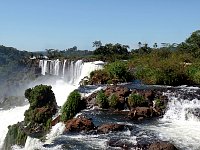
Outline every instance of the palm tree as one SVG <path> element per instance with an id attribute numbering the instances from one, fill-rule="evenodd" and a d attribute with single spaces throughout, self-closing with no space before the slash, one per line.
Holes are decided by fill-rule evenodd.
<path id="1" fill-rule="evenodd" d="M 154 47 L 155 50 L 158 46 L 157 43 L 154 43 L 153 47 Z"/>
<path id="2" fill-rule="evenodd" d="M 140 42 L 138 42 L 139 50 L 141 47 L 142 43 Z"/>

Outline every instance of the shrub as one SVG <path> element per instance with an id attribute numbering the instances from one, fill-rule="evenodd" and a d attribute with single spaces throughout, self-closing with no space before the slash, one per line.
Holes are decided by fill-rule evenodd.
<path id="1" fill-rule="evenodd" d="M 71 92 L 67 99 L 67 100 L 63 106 L 61 110 L 61 119 L 62 121 L 66 121 L 72 118 L 83 108 L 83 104 L 81 100 L 81 96 L 80 94 L 77 90 L 73 90 L 75 91 Z"/>
<path id="2" fill-rule="evenodd" d="M 157 82 L 157 71 L 156 69 L 152 69 L 149 67 L 141 66 L 137 66 L 139 67 L 136 67 L 134 74 L 135 78 L 140 80 L 145 83 L 150 84 L 156 84 Z"/>
<path id="3" fill-rule="evenodd" d="M 43 85 L 38 85 L 33 88 L 30 88 L 25 91 L 25 96 L 28 100 L 30 104 L 30 105 L 29 109 L 25 111 L 24 116 L 25 116 L 24 120 L 25 124 L 30 130 L 30 132 L 34 132 L 35 131 L 31 129 L 33 128 L 37 128 L 37 126 L 39 126 L 41 130 L 45 131 L 49 129 L 50 127 L 49 123 L 46 122 L 49 122 L 52 118 L 52 117 L 57 111 L 57 105 L 53 91 L 50 89 L 52 88 L 51 86 Z"/>
<path id="4" fill-rule="evenodd" d="M 108 108 L 109 106 L 108 99 L 103 91 L 104 90 L 100 90 L 97 95 L 96 97 L 96 101 L 98 105 L 102 108 Z"/>
<path id="5" fill-rule="evenodd" d="M 18 123 L 10 126 L 8 126 L 8 131 L 6 135 L 6 137 L 4 141 L 3 149 L 11 149 L 11 148 L 13 145 L 17 145 L 24 146 L 26 142 L 27 136 L 27 135 L 21 127 L 21 125 L 22 124 Z"/>
<path id="6" fill-rule="evenodd" d="M 90 80 L 91 84 L 106 84 L 109 79 L 110 79 L 109 76 L 108 72 L 106 70 L 102 69 L 103 70 L 96 70 L 91 72 L 90 75 Z"/>
<path id="7" fill-rule="evenodd" d="M 130 94 L 128 98 L 128 103 L 130 107 L 134 107 L 143 106 L 145 103 L 146 102 L 143 96 L 135 93 L 131 94 Z"/>
<path id="8" fill-rule="evenodd" d="M 132 77 L 129 71 L 128 72 L 128 67 L 126 63 L 125 62 L 117 61 L 112 63 L 111 63 L 106 66 L 105 69 L 109 74 L 111 80 L 112 79 L 117 79 L 122 82 L 126 82 L 131 81 Z"/>
<path id="9" fill-rule="evenodd" d="M 155 105 L 157 108 L 164 109 L 165 107 L 164 102 L 163 102 L 159 99 L 155 99 L 157 100 L 153 100 L 155 101 Z"/>
<path id="10" fill-rule="evenodd" d="M 111 95 L 109 99 L 109 106 L 113 108 L 117 108 L 117 107 L 119 100 L 118 96 L 114 93 L 114 94 Z"/>
<path id="11" fill-rule="evenodd" d="M 30 88 L 25 91 L 25 96 L 28 100 L 30 104 L 30 106 L 31 108 L 42 107 L 47 105 L 50 106 L 56 103 L 55 97 L 53 91 L 51 90 L 52 88 L 51 86 L 43 85 L 38 85 L 33 88 L 31 90 Z"/>

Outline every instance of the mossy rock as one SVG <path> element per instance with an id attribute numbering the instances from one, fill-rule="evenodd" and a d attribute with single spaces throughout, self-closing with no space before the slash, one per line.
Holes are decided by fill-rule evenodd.
<path id="1" fill-rule="evenodd" d="M 76 90 L 72 92 L 71 91 L 70 95 L 69 95 L 67 100 L 63 106 L 61 110 L 61 121 L 65 122 L 66 121 L 73 118 L 75 115 L 83 109 L 85 108 L 85 104 L 83 100 L 81 100 L 81 96 L 79 92 Z"/>
<path id="2" fill-rule="evenodd" d="M 112 108 L 116 109 L 118 106 L 119 101 L 119 97 L 114 93 L 109 97 L 109 106 Z"/>
<path id="3" fill-rule="evenodd" d="M 128 99 L 128 103 L 129 107 L 133 108 L 137 107 L 141 107 L 146 106 L 146 102 L 147 103 L 142 95 L 135 93 L 133 93 L 129 95 Z"/>
<path id="4" fill-rule="evenodd" d="M 22 123 L 19 123 L 15 124 L 11 126 L 8 127 L 9 129 L 6 135 L 6 137 L 4 141 L 3 150 L 10 150 L 13 145 L 25 146 L 26 138 L 27 140 L 27 135 L 23 129 L 22 127 Z"/>
<path id="5" fill-rule="evenodd" d="M 109 108 L 109 104 L 108 99 L 104 92 L 102 91 L 104 90 L 100 90 L 97 94 L 96 99 L 96 101 L 100 108 L 106 109 Z"/>

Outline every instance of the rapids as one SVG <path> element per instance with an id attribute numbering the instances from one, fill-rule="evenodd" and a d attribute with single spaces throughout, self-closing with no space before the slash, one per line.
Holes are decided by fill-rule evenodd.
<path id="1" fill-rule="evenodd" d="M 163 117 L 142 122 L 137 122 L 126 119 L 123 115 L 110 113 L 106 111 L 88 110 L 81 111 L 86 117 L 91 118 L 96 126 L 106 122 L 109 123 L 116 123 L 125 124 L 132 127 L 122 132 L 103 134 L 85 134 L 81 133 L 69 134 L 63 134 L 64 124 L 60 123 L 52 127 L 50 133 L 46 135 L 46 141 L 42 142 L 35 138 L 28 137 L 24 148 L 13 146 L 14 150 L 22 149 L 27 150 L 41 149 L 44 150 L 80 149 L 121 149 L 118 147 L 111 147 L 107 144 L 111 141 L 117 144 L 124 143 L 128 145 L 147 144 L 159 140 L 169 141 L 170 142 L 180 149 L 187 150 L 200 150 L 200 88 L 183 86 L 177 87 L 155 86 L 147 86 L 139 84 L 132 86 L 138 88 L 163 88 L 163 94 L 168 96 L 169 100 L 166 112 Z M 79 82 L 93 70 L 102 68 L 102 62 L 93 62 L 73 61 L 45 60 L 41 60 L 39 65 L 41 68 L 41 74 L 48 79 L 50 75 L 51 83 L 47 82 L 46 84 L 50 84 L 52 88 L 59 106 L 63 105 L 69 93 L 75 89 L 79 88 L 83 95 L 88 95 L 92 92 L 105 87 L 101 86 L 87 86 L 83 88 L 79 87 Z M 24 119 L 23 113 L 28 107 L 28 105 L 20 107 L 14 107 L 8 110 L 0 109 L 0 148 L 3 144 L 3 141 L 7 132 L 7 126 L 16 123 Z M 56 76 L 56 79 L 52 80 L 51 76 Z M 124 84 L 124 86 L 131 87 L 128 85 Z"/>

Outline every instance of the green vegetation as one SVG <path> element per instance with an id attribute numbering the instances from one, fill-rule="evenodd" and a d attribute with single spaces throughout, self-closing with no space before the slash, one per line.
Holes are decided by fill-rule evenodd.
<path id="1" fill-rule="evenodd" d="M 143 96 L 139 94 L 135 93 L 131 93 L 133 94 L 130 94 L 128 98 L 128 102 L 129 106 L 134 108 L 135 107 L 144 106 L 144 102 L 145 104 L 146 102 Z"/>
<path id="2" fill-rule="evenodd" d="M 9 128 L 9 129 L 6 135 L 6 137 L 4 141 L 3 149 L 7 150 L 12 149 L 10 148 L 14 145 L 17 145 L 24 146 L 27 138 L 27 135 L 20 126 L 21 126 L 20 123 L 7 127 Z"/>
<path id="3" fill-rule="evenodd" d="M 50 89 L 52 88 L 51 86 L 43 85 L 38 85 L 31 89 L 30 88 L 25 91 L 25 96 L 28 100 L 30 104 L 30 106 L 28 110 L 26 110 L 24 114 L 25 118 L 24 117 L 25 125 L 27 125 L 30 129 L 35 127 L 38 126 L 40 127 L 40 130 L 45 131 L 49 129 L 50 128 L 49 121 L 50 123 L 53 116 L 57 111 L 57 105 L 53 91 Z"/>
<path id="4" fill-rule="evenodd" d="M 90 73 L 90 84 L 107 84 L 123 82 L 128 82 L 132 80 L 133 78 L 130 71 L 128 71 L 128 63 L 123 61 L 116 61 L 111 63 L 110 63 L 106 65 L 104 69 L 100 70 L 96 70 Z"/>
<path id="5" fill-rule="evenodd" d="M 104 69 L 98 72 L 94 71 L 90 79 L 89 83 L 96 84 L 97 82 L 95 82 L 98 78 L 98 84 L 99 83 L 111 83 L 128 82 L 134 79 L 140 79 L 143 83 L 148 84 L 173 85 L 173 86 L 186 84 L 187 85 L 196 84 L 200 84 L 200 36 L 200 30 L 199 30 L 192 33 L 192 35 L 180 44 L 173 43 L 173 44 L 166 43 L 162 43 L 162 45 L 159 49 L 157 43 L 154 43 L 153 48 L 149 47 L 147 43 L 143 44 L 139 41 L 138 44 L 139 48 L 131 50 L 131 52 L 127 52 L 128 47 L 120 44 L 107 44 L 103 46 L 97 42 L 96 51 L 95 49 L 94 54 L 103 60 L 109 62 L 104 68 Z M 123 61 L 124 57 L 128 60 Z M 115 58 L 119 59 L 117 62 Z"/>
<path id="6" fill-rule="evenodd" d="M 23 94 L 21 89 L 25 90 L 25 84 L 30 83 L 30 81 L 34 80 L 38 75 L 39 69 L 37 69 L 38 65 L 38 62 L 28 59 L 31 55 L 31 53 L 26 51 L 20 51 L 15 48 L 10 47 L 6 47 L 2 45 L 0 45 L 0 98 L 5 98 L 9 96 L 14 96 L 23 95 Z"/>
<path id="7" fill-rule="evenodd" d="M 164 102 L 163 102 L 159 99 L 154 100 L 155 102 L 155 106 L 156 108 L 165 109 L 165 107 Z"/>
<path id="8" fill-rule="evenodd" d="M 117 95 L 115 93 L 113 94 L 109 97 L 109 102 L 108 100 L 109 104 L 110 107 L 115 109 L 115 107 L 116 109 L 119 102 L 119 99 Z"/>
<path id="9" fill-rule="evenodd" d="M 81 111 L 84 107 L 83 101 L 81 100 L 81 96 L 79 92 L 76 90 L 72 92 L 71 92 L 67 99 L 67 100 L 63 106 L 61 110 L 61 119 L 62 121 L 66 121 L 74 117 L 77 113 Z"/>
<path id="10" fill-rule="evenodd" d="M 104 90 L 100 90 L 97 94 L 96 99 L 96 101 L 99 106 L 99 107 L 104 109 L 109 108 L 108 98 L 107 97 L 103 91 Z"/>

